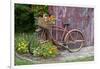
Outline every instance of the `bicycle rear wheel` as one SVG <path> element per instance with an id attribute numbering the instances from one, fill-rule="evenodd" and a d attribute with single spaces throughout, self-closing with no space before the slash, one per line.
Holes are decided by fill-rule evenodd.
<path id="1" fill-rule="evenodd" d="M 64 41 L 66 45 L 65 47 L 71 52 L 75 52 L 78 51 L 83 47 L 85 39 L 84 41 L 84 37 L 81 31 L 76 29 L 72 29 L 74 30 L 70 30 L 65 36 Z"/>

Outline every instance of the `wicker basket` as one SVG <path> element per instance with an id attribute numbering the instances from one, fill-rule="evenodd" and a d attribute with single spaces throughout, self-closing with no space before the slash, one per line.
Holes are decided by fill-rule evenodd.
<path id="1" fill-rule="evenodd" d="M 50 23 L 52 22 L 47 19 L 46 21 L 45 18 L 41 17 L 39 17 L 38 20 L 38 25 L 41 27 L 48 29 L 53 25 L 55 24 Z"/>

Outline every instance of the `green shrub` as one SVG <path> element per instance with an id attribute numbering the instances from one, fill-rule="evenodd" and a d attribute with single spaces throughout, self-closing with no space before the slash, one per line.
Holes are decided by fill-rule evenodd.
<path id="1" fill-rule="evenodd" d="M 52 57 L 56 57 L 58 55 L 58 51 L 57 47 L 52 44 L 51 42 L 46 42 L 48 43 L 41 44 L 41 46 L 39 46 L 33 50 L 34 57 L 35 56 L 40 56 L 46 58 Z"/>
<path id="2" fill-rule="evenodd" d="M 18 38 L 16 44 L 16 51 L 20 54 L 25 54 L 29 52 L 28 49 L 28 42 L 23 38 Z"/>

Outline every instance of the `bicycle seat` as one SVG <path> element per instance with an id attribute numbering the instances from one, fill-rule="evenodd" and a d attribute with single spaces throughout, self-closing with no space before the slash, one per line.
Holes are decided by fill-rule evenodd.
<path id="1" fill-rule="evenodd" d="M 64 26 L 70 26 L 70 24 L 69 23 L 65 23 Z"/>

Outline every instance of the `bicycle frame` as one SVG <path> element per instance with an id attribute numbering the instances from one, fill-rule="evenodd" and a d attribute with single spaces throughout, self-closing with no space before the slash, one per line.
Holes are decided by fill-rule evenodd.
<path id="1" fill-rule="evenodd" d="M 67 25 L 63 26 L 65 27 L 63 28 L 59 26 L 53 25 L 52 28 L 53 26 L 53 30 L 51 27 L 51 30 L 62 31 L 63 31 L 61 39 L 61 41 L 63 41 L 66 34 L 67 34 L 69 30 L 69 26 Z M 52 33 L 51 36 L 52 38 Z"/>

